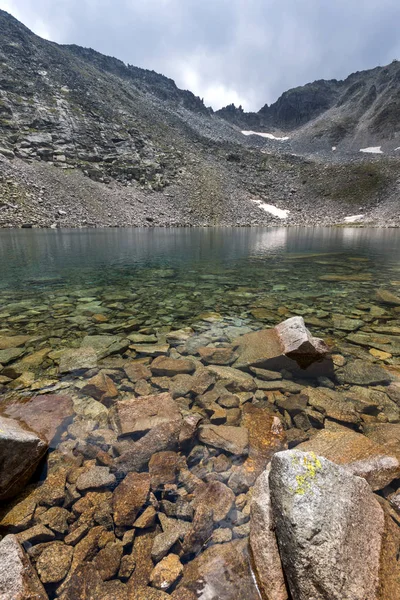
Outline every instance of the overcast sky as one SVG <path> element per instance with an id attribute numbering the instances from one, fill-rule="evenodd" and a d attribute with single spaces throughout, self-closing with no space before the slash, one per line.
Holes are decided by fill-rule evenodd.
<path id="1" fill-rule="evenodd" d="M 76 43 L 119 58 L 128 63 L 157 71 L 174 79 L 178 86 L 192 91 L 215 109 L 230 103 L 241 104 L 247 110 L 257 110 L 266 103 L 272 103 L 284 90 L 321 78 L 343 78 L 352 72 L 388 63 L 395 58 L 400 59 L 400 0 L 0 0 L 0 8 L 8 11 L 40 36 L 61 43 Z"/>

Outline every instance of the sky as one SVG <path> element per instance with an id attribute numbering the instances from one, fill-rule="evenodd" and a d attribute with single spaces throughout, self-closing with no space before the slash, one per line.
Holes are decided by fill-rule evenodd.
<path id="1" fill-rule="evenodd" d="M 353 72 L 389 63 L 395 58 L 400 59 L 400 0 L 0 0 L 0 8 L 9 12 L 40 36 L 59 43 L 72 43 L 92 48 L 136 66 L 154 70 L 174 79 L 179 87 L 189 89 L 204 100 L 205 104 L 216 109 L 231 103 L 242 105 L 245 110 L 258 110 L 266 103 L 271 104 L 287 89 L 318 79 L 342 79 Z"/>

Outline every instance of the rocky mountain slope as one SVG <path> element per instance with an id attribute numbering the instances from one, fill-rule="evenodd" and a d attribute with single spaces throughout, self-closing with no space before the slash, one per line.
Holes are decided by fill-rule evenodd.
<path id="1" fill-rule="evenodd" d="M 344 81 L 331 80 L 327 81 L 321 80 L 286 91 L 274 104 L 263 106 L 258 113 L 246 113 L 240 108 L 231 105 L 216 112 L 223 118 L 245 129 L 257 129 L 257 131 L 269 131 L 274 128 L 284 132 L 292 132 L 294 139 L 299 143 L 308 144 L 310 149 L 340 147 L 357 151 L 364 146 L 384 146 L 387 151 L 394 151 L 400 144 L 400 61 L 395 60 L 390 65 L 352 74 Z"/>
<path id="2" fill-rule="evenodd" d="M 364 156 L 357 154 L 312 153 L 306 143 L 291 140 L 283 142 L 241 134 L 241 127 L 209 109 L 191 92 L 178 89 L 173 81 L 154 72 L 134 67 L 90 49 L 52 43 L 38 37 L 6 12 L 0 10 L 0 226 L 54 226 L 193 225 L 322 224 L 343 223 L 346 216 L 362 214 L 361 222 L 396 226 L 400 221 L 396 207 L 399 185 L 397 156 Z M 282 107 L 279 111 L 279 125 L 292 126 L 297 113 Z M 286 217 L 278 216 L 267 205 L 286 211 Z"/>

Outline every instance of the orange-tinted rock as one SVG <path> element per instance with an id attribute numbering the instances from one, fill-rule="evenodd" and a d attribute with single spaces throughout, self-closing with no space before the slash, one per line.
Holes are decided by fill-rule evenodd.
<path id="1" fill-rule="evenodd" d="M 157 395 L 153 395 L 119 401 L 115 406 L 115 420 L 119 435 L 123 435 L 148 431 L 155 427 L 160 425 L 177 421 L 181 421 L 182 418 L 178 406 L 168 392 Z"/>
<path id="2" fill-rule="evenodd" d="M 153 587 L 162 590 L 168 590 L 180 577 L 183 571 L 183 566 L 179 558 L 176 554 L 171 553 L 158 563 L 153 570 L 150 576 L 150 582 Z"/>
<path id="3" fill-rule="evenodd" d="M 192 374 L 195 370 L 195 364 L 192 360 L 188 359 L 175 359 L 167 357 L 159 356 L 153 360 L 150 366 L 153 375 L 158 376 L 165 376 L 172 377 L 178 374 Z"/>
<path id="4" fill-rule="evenodd" d="M 150 475 L 146 473 L 128 473 L 124 480 L 118 485 L 113 494 L 113 501 L 114 521 L 117 526 L 129 526 L 133 525 L 138 513 L 147 500 L 150 489 Z"/>
<path id="5" fill-rule="evenodd" d="M 242 425 L 248 430 L 249 438 L 249 458 L 253 460 L 259 473 L 264 469 L 274 453 L 283 450 L 287 448 L 285 431 L 281 422 L 278 417 L 268 412 L 268 410 L 257 407 L 250 403 L 246 403 L 243 407 L 243 412 Z"/>
<path id="6" fill-rule="evenodd" d="M 175 452 L 168 451 L 154 453 L 149 462 L 149 471 L 151 482 L 151 486 L 153 490 L 159 489 L 166 484 L 173 483 L 175 482 L 177 474 L 181 466 L 185 466 L 185 460 Z"/>
<path id="7" fill-rule="evenodd" d="M 104 404 L 109 405 L 112 400 L 118 397 L 118 390 L 111 378 L 101 371 L 98 374 L 88 380 L 86 384 L 81 390 L 82 393 L 90 396 L 103 403 Z"/>

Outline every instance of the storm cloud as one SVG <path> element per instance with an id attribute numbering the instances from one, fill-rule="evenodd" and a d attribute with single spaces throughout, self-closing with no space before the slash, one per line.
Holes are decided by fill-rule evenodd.
<path id="1" fill-rule="evenodd" d="M 266 103 L 272 103 L 284 90 L 318 79 L 342 79 L 352 72 L 386 64 L 395 58 L 400 58 L 400 0 L 0 0 L 0 8 L 8 11 L 40 36 L 61 43 L 73 43 L 92 48 L 134 65 L 154 70 L 174 79 L 179 87 L 190 89 L 215 109 L 232 102 L 249 110 L 257 110 Z"/>

